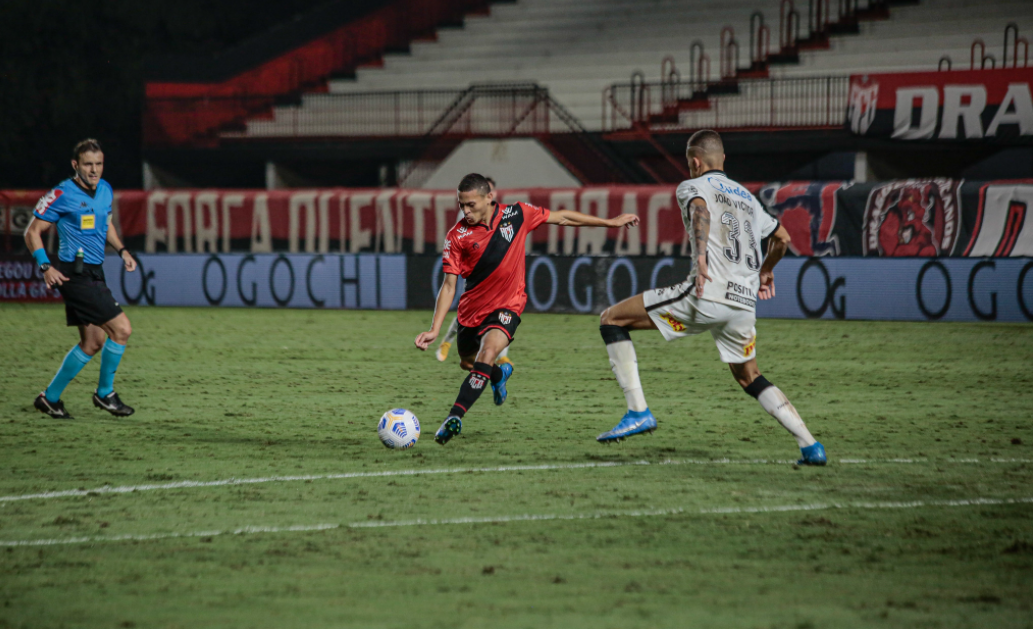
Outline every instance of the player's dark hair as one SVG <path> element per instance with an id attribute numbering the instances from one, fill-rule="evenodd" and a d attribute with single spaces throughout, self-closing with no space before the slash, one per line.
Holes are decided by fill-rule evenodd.
<path id="1" fill-rule="evenodd" d="M 720 136 L 716 131 L 707 129 L 698 131 L 692 135 L 688 141 L 686 152 L 687 156 L 691 156 L 690 153 L 694 148 L 703 153 L 713 154 L 711 153 L 723 154 L 724 150 L 723 143 Z"/>
<path id="2" fill-rule="evenodd" d="M 489 176 L 485 176 L 485 180 L 488 182 L 492 189 L 493 188 L 497 188 L 497 184 L 495 180 L 491 177 Z"/>
<path id="3" fill-rule="evenodd" d="M 490 185 L 487 178 L 482 175 L 475 173 L 470 173 L 463 178 L 459 184 L 457 189 L 461 194 L 462 192 L 477 191 L 483 195 L 488 195 L 491 191 Z"/>
<path id="4" fill-rule="evenodd" d="M 103 152 L 100 144 L 96 139 L 88 138 L 79 142 L 73 147 L 72 156 L 73 160 L 78 161 L 83 153 L 88 152 Z"/>

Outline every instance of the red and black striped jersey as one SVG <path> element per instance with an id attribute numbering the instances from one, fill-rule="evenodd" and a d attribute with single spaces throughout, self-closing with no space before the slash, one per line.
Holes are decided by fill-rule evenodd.
<path id="1" fill-rule="evenodd" d="M 460 324 L 467 327 L 477 326 L 493 311 L 504 308 L 522 315 L 527 299 L 525 291 L 525 272 L 526 236 L 548 219 L 550 210 L 520 202 L 504 206 L 496 204 L 488 224 L 470 225 L 462 219 L 448 232 L 444 245 L 442 266 L 444 273 L 463 276 L 466 280 L 465 290 L 458 303 L 458 319 Z"/>

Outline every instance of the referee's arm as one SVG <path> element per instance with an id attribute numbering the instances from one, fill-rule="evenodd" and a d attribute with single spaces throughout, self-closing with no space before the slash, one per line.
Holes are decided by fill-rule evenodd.
<path id="1" fill-rule="evenodd" d="M 124 246 L 113 226 L 109 225 L 106 240 L 109 245 L 118 252 L 123 261 L 126 270 L 130 272 L 135 271 L 137 264 L 134 257 Z"/>
<path id="2" fill-rule="evenodd" d="M 35 216 L 33 216 L 24 233 L 24 240 L 29 252 L 35 254 L 35 252 L 43 249 L 42 233 L 53 224 Z M 69 279 L 62 273 L 51 265 L 43 274 L 45 283 L 49 289 L 61 285 Z"/>

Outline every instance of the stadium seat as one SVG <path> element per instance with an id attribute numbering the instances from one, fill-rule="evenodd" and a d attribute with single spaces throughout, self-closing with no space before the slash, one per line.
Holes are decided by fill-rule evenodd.
<path id="1" fill-rule="evenodd" d="M 271 116 L 249 121 L 243 136 L 418 135 L 451 104 L 454 94 L 425 99 L 419 111 L 397 116 L 393 109 L 380 111 L 350 94 L 389 91 L 462 89 L 474 83 L 537 82 L 591 131 L 603 128 L 602 91 L 611 84 L 628 81 L 633 73 L 640 70 L 650 82 L 658 79 L 662 60 L 671 54 L 687 80 L 690 45 L 700 40 L 711 62 L 711 80 L 719 79 L 718 49 L 722 27 L 733 26 L 740 48 L 740 68 L 749 65 L 749 23 L 752 12 L 762 10 L 777 41 L 779 3 L 774 0 L 654 0 L 645 4 L 639 0 L 520 0 L 513 4 L 493 4 L 490 15 L 468 17 L 463 28 L 440 28 L 435 41 L 413 42 L 410 53 L 386 55 L 381 66 L 360 68 L 353 79 L 331 80 L 328 93 L 304 95 L 300 105 L 274 108 Z M 800 63 L 771 66 L 771 77 L 841 76 L 857 73 L 934 70 L 943 54 L 951 57 L 955 69 L 967 68 L 972 39 L 982 38 L 999 63 L 1004 25 L 1018 21 L 1021 33 L 1033 28 L 1033 3 L 1026 0 L 1000 0 L 991 3 L 968 0 L 926 0 L 915 6 L 893 6 L 890 20 L 861 22 L 859 35 L 833 36 L 829 49 L 800 51 Z M 696 125 L 713 124 L 716 109 L 731 106 L 735 96 L 717 97 L 711 111 L 684 113 Z M 762 124 L 763 113 L 742 113 L 746 125 L 753 115 Z M 806 3 L 798 1 L 802 12 L 806 21 Z"/>

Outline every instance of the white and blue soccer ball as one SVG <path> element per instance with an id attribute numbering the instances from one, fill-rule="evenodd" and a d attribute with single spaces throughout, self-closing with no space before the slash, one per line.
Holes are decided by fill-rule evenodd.
<path id="1" fill-rule="evenodd" d="M 378 435 L 382 443 L 389 449 L 406 449 L 415 445 L 420 435 L 420 424 L 416 416 L 409 410 L 398 408 L 387 411 L 380 419 L 378 426 Z"/>

